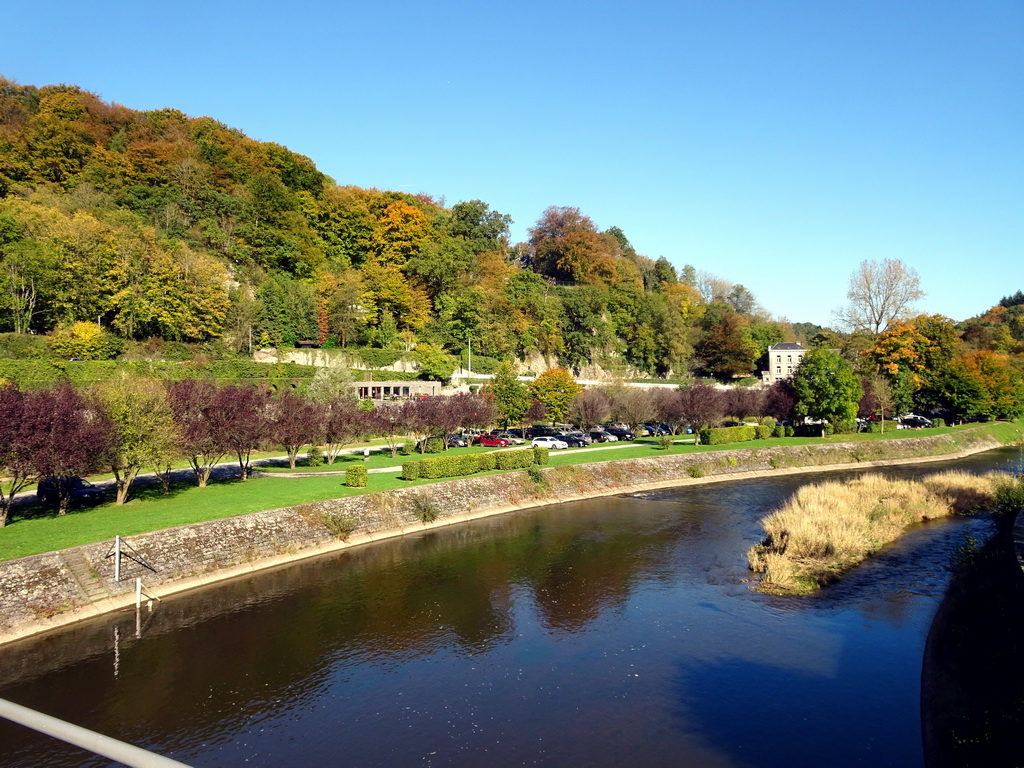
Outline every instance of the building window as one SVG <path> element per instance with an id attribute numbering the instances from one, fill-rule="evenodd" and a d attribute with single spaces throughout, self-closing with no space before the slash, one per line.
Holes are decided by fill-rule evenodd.
<path id="1" fill-rule="evenodd" d="M 776 375 L 781 376 L 782 371 L 781 366 L 777 366 L 776 373 Z"/>

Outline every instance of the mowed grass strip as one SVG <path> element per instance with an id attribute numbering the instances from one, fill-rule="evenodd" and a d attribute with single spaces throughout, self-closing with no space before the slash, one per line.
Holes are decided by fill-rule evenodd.
<path id="1" fill-rule="evenodd" d="M 801 487 L 783 507 L 762 520 L 765 539 L 748 551 L 748 561 L 752 570 L 761 575 L 760 589 L 774 593 L 810 593 L 835 580 L 911 528 L 932 519 L 995 508 L 1002 495 L 1020 496 L 1021 481 L 1007 474 L 995 472 L 980 476 L 956 471 L 939 473 L 917 480 L 897 480 L 874 474 L 843 482 L 831 481 Z"/>

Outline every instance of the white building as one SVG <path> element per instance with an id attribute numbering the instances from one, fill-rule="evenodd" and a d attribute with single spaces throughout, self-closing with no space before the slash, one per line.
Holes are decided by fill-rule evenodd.
<path id="1" fill-rule="evenodd" d="M 784 342 L 768 347 L 768 370 L 762 371 L 762 381 L 769 385 L 777 381 L 791 378 L 802 359 L 808 350 L 799 343 L 789 342 Z"/>

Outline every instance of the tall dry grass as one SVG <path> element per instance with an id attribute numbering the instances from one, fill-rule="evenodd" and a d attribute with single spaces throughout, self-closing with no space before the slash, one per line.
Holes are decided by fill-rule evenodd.
<path id="1" fill-rule="evenodd" d="M 1004 474 L 992 473 L 981 476 L 949 471 L 929 476 L 916 481 L 891 479 L 878 475 L 866 475 L 848 482 L 832 481 L 803 487 L 781 508 L 761 521 L 766 538 L 748 551 L 750 568 L 761 575 L 760 587 L 766 591 L 807 593 L 829 583 L 914 526 L 931 519 L 991 508 L 999 488 L 1018 481 Z"/>

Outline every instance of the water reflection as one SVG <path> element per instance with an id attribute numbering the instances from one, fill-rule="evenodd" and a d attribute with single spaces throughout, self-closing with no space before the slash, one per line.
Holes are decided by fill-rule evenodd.
<path id="1" fill-rule="evenodd" d="M 757 521 L 809 477 L 790 477 L 707 486 L 571 504 L 507 515 L 352 550 L 162 602 L 135 640 L 135 616 L 127 613 L 6 649 L 0 655 L 0 696 L 200 765 L 331 764 L 339 759 L 359 765 L 429 764 L 796 765 L 836 739 L 824 763 L 853 765 L 880 750 L 879 766 L 920 764 L 918 680 L 924 636 L 947 579 L 947 564 L 966 532 L 985 538 L 985 520 L 945 522 L 922 528 L 840 583 L 811 599 L 766 597 L 748 589 L 745 551 L 760 535 Z M 83 765 L 81 754 L 6 723 L 0 726 L 0 763 L 14 766 Z M 980 469 L 1017 458 L 1015 451 L 966 462 Z M 837 740 L 835 722 L 846 722 L 850 737 Z M 911 475 L 934 470 L 934 466 L 898 470 Z"/>

